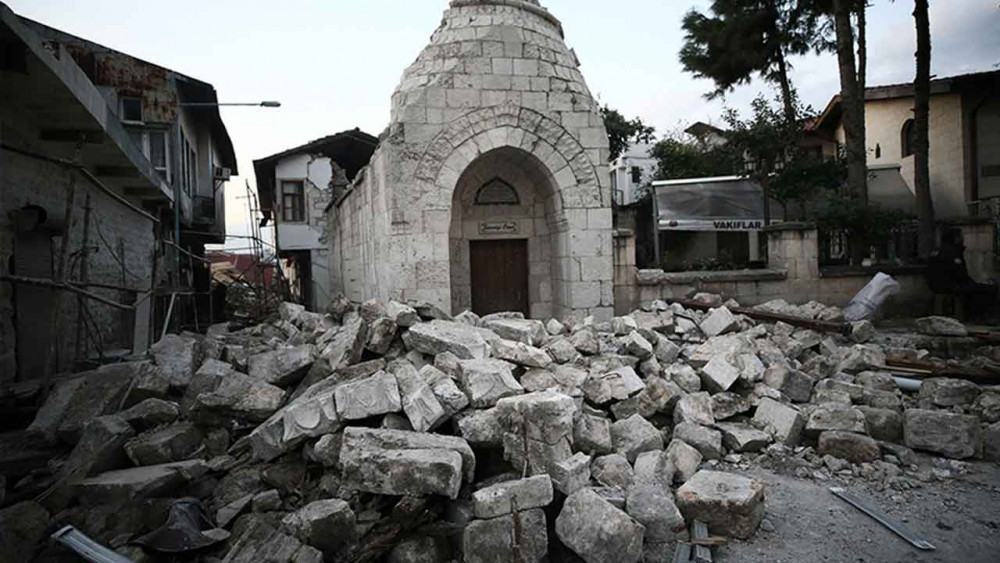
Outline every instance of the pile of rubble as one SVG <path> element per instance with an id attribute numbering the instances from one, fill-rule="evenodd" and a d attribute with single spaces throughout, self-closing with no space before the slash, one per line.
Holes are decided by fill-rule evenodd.
<path id="1" fill-rule="evenodd" d="M 885 368 L 887 354 L 916 359 L 927 354 L 914 349 L 886 349 L 870 342 L 877 334 L 869 322 L 854 323 L 848 337 L 733 315 L 736 304 L 712 295 L 694 296 L 716 307 L 704 313 L 660 301 L 611 322 L 526 320 L 521 314 L 449 315 L 427 304 L 333 302 L 324 316 L 284 303 L 277 321 L 233 332 L 216 325 L 205 335 L 167 336 L 152 349 L 152 361 L 115 364 L 58 381 L 22 439 L 58 457 L 24 475 L 7 475 L 7 507 L 0 512 L 0 560 L 63 560 L 67 549 L 44 541 L 53 530 L 68 524 L 135 561 L 148 561 L 165 552 L 205 561 L 533 561 L 581 558 L 589 562 L 671 559 L 675 544 L 689 540 L 689 525 L 704 521 L 713 535 L 744 539 L 754 536 L 766 512 L 763 484 L 736 472 L 751 462 L 792 461 L 801 477 L 875 476 L 904 487 L 917 449 L 954 459 L 1000 458 L 1000 394 L 960 379 L 930 379 L 914 394 L 904 394 Z M 814 303 L 796 307 L 777 300 L 760 308 L 809 319 L 836 320 L 840 311 Z"/>

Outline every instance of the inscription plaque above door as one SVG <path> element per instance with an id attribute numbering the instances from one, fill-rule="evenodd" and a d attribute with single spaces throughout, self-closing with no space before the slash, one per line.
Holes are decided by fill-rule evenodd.
<path id="1" fill-rule="evenodd" d="M 484 221 L 479 223 L 479 227 L 478 231 L 480 235 L 506 235 L 519 234 L 519 225 L 517 221 Z"/>

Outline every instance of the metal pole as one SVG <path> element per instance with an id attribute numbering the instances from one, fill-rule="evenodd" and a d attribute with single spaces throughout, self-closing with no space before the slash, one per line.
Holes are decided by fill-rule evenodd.
<path id="1" fill-rule="evenodd" d="M 88 248 L 89 244 L 89 233 L 91 213 L 92 209 L 91 204 L 91 195 L 88 191 L 86 195 L 82 245 L 81 251 L 80 280 L 84 286 L 89 282 L 89 269 L 88 264 L 89 252 Z M 78 294 L 77 297 L 77 311 L 76 332 L 74 356 L 76 361 L 81 361 L 81 342 L 83 335 L 83 315 L 84 297 Z"/>
<path id="2" fill-rule="evenodd" d="M 654 247 L 654 251 L 655 265 L 662 268 L 660 241 L 659 216 L 657 190 L 656 186 L 652 186 L 652 211 L 653 215 L 652 220 L 652 224 Z"/>

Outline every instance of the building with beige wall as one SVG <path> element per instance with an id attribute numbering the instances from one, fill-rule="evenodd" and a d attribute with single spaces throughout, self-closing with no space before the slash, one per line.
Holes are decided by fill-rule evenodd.
<path id="1" fill-rule="evenodd" d="M 932 80 L 931 87 L 929 143 L 931 192 L 937 219 L 949 219 L 988 214 L 989 200 L 1000 201 L 1000 70 Z M 912 83 L 866 88 L 866 141 L 869 166 L 899 165 L 901 174 L 910 190 L 914 192 L 914 161 L 912 141 L 914 96 Z M 842 144 L 844 140 L 839 96 L 835 96 L 815 125 L 817 133 Z"/>

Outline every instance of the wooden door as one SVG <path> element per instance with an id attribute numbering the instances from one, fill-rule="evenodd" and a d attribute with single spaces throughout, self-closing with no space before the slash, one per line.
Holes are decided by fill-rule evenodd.
<path id="1" fill-rule="evenodd" d="M 473 312 L 479 315 L 501 312 L 521 312 L 528 317 L 529 311 L 528 282 L 528 256 L 526 239 L 505 240 L 470 241 L 471 287 Z"/>

